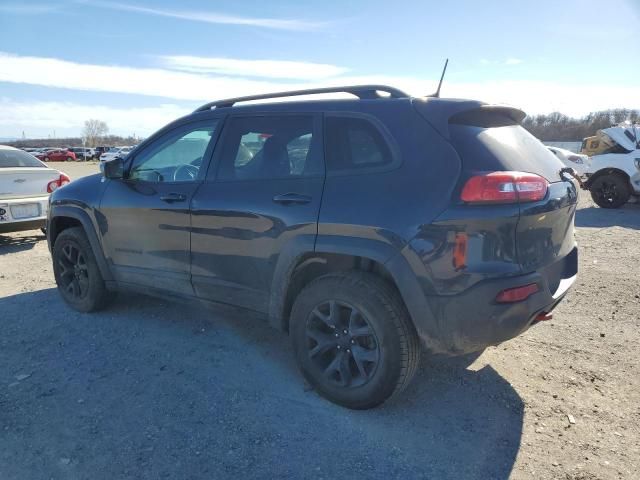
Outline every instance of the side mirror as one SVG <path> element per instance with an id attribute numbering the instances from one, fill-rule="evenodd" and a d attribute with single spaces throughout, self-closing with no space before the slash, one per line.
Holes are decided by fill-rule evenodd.
<path id="1" fill-rule="evenodd" d="M 101 163 L 101 169 L 105 178 L 112 179 L 122 179 L 124 176 L 124 160 L 120 157 L 115 157 L 114 159 Z"/>

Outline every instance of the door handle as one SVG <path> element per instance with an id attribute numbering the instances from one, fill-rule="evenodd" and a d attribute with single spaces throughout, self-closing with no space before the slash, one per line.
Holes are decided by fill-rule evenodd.
<path id="1" fill-rule="evenodd" d="M 273 202 L 278 203 L 285 205 L 296 204 L 305 204 L 310 203 L 312 199 L 311 196 L 294 193 L 288 193 L 284 194 L 277 195 L 273 197 Z"/>
<path id="2" fill-rule="evenodd" d="M 168 203 L 185 201 L 187 197 L 183 194 L 175 193 L 169 193 L 164 195 L 160 196 L 160 200 L 161 200 Z"/>

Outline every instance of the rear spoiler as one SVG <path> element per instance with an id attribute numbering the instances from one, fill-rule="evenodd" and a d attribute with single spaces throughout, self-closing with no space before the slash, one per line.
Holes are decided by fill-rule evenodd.
<path id="1" fill-rule="evenodd" d="M 417 111 L 446 139 L 450 140 L 449 129 L 449 124 L 458 124 L 476 126 L 485 128 L 512 125 L 519 125 L 526 116 L 525 112 L 516 108 L 504 105 L 492 105 L 477 101 L 433 98 L 425 99 L 413 98 L 412 102 Z"/>

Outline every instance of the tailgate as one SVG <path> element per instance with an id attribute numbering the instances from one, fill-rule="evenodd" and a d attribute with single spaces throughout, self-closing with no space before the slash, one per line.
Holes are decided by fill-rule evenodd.
<path id="1" fill-rule="evenodd" d="M 577 200 L 577 190 L 573 181 L 563 180 L 559 171 L 565 166 L 542 143 L 520 126 L 515 113 L 508 115 L 509 109 L 482 108 L 458 114 L 450 119 L 449 132 L 452 143 L 463 160 L 464 175 L 473 175 L 479 172 L 514 171 L 532 173 L 543 177 L 549 182 L 545 199 L 533 202 L 518 202 L 520 213 L 515 229 L 516 261 L 523 273 L 541 272 L 545 277 L 553 294 L 562 278 L 575 275 L 575 255 L 574 222 Z"/>
<path id="2" fill-rule="evenodd" d="M 555 292 L 561 280 L 575 275 L 577 268 L 577 252 L 575 252 L 574 223 L 577 201 L 577 190 L 575 184 L 569 180 L 550 183 L 546 200 L 528 204 L 524 203 L 520 205 L 520 218 L 517 225 L 516 234 L 516 247 L 518 261 L 525 273 L 539 271 L 547 279 L 551 293 Z"/>

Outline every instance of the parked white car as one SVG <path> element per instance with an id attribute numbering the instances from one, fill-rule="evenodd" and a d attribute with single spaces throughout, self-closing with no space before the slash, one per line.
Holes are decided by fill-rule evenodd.
<path id="1" fill-rule="evenodd" d="M 50 167 L 27 152 L 8 146 L 0 145 L 0 233 L 4 233 L 38 229 L 44 229 L 47 215 L 49 194 L 70 182 L 70 178 L 63 173 Z"/>
<path id="2" fill-rule="evenodd" d="M 589 167 L 590 159 L 587 155 L 575 153 L 575 152 L 557 147 L 551 146 L 546 147 L 560 160 L 562 161 L 565 166 L 574 168 L 581 177 L 585 175 Z"/>
<path id="3" fill-rule="evenodd" d="M 636 126 L 623 125 L 597 131 L 599 136 L 606 135 L 606 139 L 612 145 L 601 154 L 590 156 L 590 164 L 586 174 L 587 178 L 586 187 L 590 190 L 592 198 L 597 205 L 603 208 L 619 208 L 630 200 L 633 195 L 640 201 L 640 127 Z"/>
<path id="4" fill-rule="evenodd" d="M 132 149 L 132 147 L 125 146 L 123 147 L 113 147 L 111 148 L 100 156 L 100 161 L 103 162 L 111 160 L 117 157 L 125 158 Z"/>

